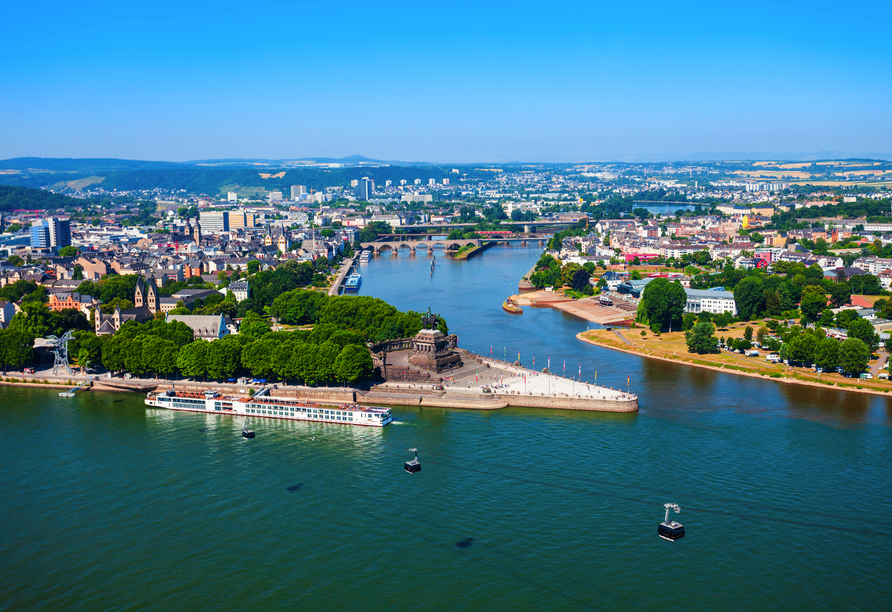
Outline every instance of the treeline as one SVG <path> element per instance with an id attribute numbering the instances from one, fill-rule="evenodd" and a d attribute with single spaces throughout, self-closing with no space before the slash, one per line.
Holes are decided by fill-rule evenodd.
<path id="1" fill-rule="evenodd" d="M 322 329 L 337 330 L 352 330 L 359 333 L 364 340 L 375 342 L 389 339 L 414 336 L 421 328 L 421 314 L 413 311 L 401 312 L 381 299 L 364 296 L 328 296 L 320 292 L 298 290 L 294 290 L 280 295 L 269 308 L 269 313 L 283 323 L 297 325 L 313 324 Z M 448 335 L 448 326 L 444 318 L 440 318 L 438 329 Z"/>
<path id="2" fill-rule="evenodd" d="M 421 313 L 402 312 L 380 299 L 362 296 L 329 296 L 319 292 L 297 289 L 278 295 L 269 311 L 282 322 L 314 327 L 290 332 L 272 332 L 269 319 L 251 310 L 246 313 L 238 333 L 210 342 L 194 339 L 192 331 L 185 323 L 158 319 L 142 324 L 129 320 L 113 335 L 97 337 L 83 314 L 75 310 L 52 313 L 37 299 L 24 302 L 22 313 L 14 317 L 9 329 L 0 333 L 0 361 L 8 367 L 21 367 L 31 362 L 33 339 L 54 333 L 60 336 L 64 329 L 76 329 L 75 338 L 69 345 L 69 352 L 77 366 L 101 365 L 109 371 L 168 377 L 177 374 L 206 379 L 225 379 L 244 374 L 260 377 L 271 377 L 313 385 L 330 382 L 352 383 L 372 375 L 372 360 L 367 346 L 369 342 L 415 335 L 421 328 Z M 448 334 L 446 322 L 440 319 L 440 330 Z"/>
<path id="3" fill-rule="evenodd" d="M 590 285 L 590 280 L 596 269 L 595 263 L 587 262 L 581 266 L 575 263 L 569 263 L 561 266 L 560 261 L 547 254 L 542 255 L 536 265 L 535 270 L 528 280 L 537 288 L 552 287 L 556 289 L 566 286 L 584 295 L 594 295 L 594 288 Z M 599 287 L 606 287 L 606 281 L 600 282 Z M 605 266 L 601 262 L 602 269 Z"/>
<path id="4" fill-rule="evenodd" d="M 85 201 L 39 189 L 7 185 L 0 185 L 0 211 L 27 210 L 52 210 L 69 207 L 84 206 Z"/>
<path id="5" fill-rule="evenodd" d="M 714 287 L 722 287 L 734 293 L 739 317 L 746 320 L 764 315 L 777 316 L 789 311 L 795 311 L 798 304 L 804 318 L 808 321 L 816 321 L 829 302 L 836 307 L 848 304 L 852 295 L 880 295 L 884 293 L 878 277 L 869 274 L 855 275 L 837 280 L 827 279 L 819 266 L 813 265 L 807 268 L 800 263 L 778 262 L 773 266 L 776 274 L 768 275 L 762 270 L 754 269 L 749 271 L 735 268 L 729 263 L 720 272 L 699 274 L 691 277 L 691 288 L 706 289 Z"/>
<path id="6" fill-rule="evenodd" d="M 856 202 L 829 203 L 820 207 L 806 207 L 778 213 L 772 216 L 770 224 L 765 226 L 765 229 L 787 230 L 794 229 L 806 229 L 810 227 L 807 222 L 801 222 L 800 219 L 811 219 L 817 217 L 827 218 L 838 217 L 849 219 L 878 216 L 886 217 L 890 207 L 890 199 L 874 200 L 863 199 Z"/>

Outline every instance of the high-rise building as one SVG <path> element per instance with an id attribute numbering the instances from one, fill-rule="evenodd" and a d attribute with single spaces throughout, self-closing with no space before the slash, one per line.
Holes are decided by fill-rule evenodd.
<path id="1" fill-rule="evenodd" d="M 420 185 L 421 183 L 421 179 L 415 179 L 414 182 L 415 185 Z"/>
<path id="2" fill-rule="evenodd" d="M 430 180 L 429 178 L 428 184 L 429 186 L 433 186 L 436 185 L 436 180 L 432 178 Z"/>
<path id="3" fill-rule="evenodd" d="M 385 183 L 385 187 L 389 187 L 392 186 L 392 181 L 390 180 L 386 180 Z"/>
<path id="4" fill-rule="evenodd" d="M 229 230 L 229 218 L 228 211 L 201 211 L 199 214 L 199 220 L 201 225 L 201 229 L 206 232 L 221 232 Z"/>
<path id="5" fill-rule="evenodd" d="M 355 187 L 355 195 L 358 200 L 368 201 L 374 193 L 374 181 L 364 176 L 357 184 Z"/>
<path id="6" fill-rule="evenodd" d="M 57 249 L 62 247 L 71 245 L 70 220 L 56 217 L 53 217 L 49 219 L 39 220 L 32 223 L 31 230 L 31 247 L 36 248 L 50 248 Z"/>
<path id="7" fill-rule="evenodd" d="M 271 202 L 277 201 L 281 202 L 283 198 L 283 195 L 281 191 L 273 191 L 268 193 L 268 200 Z"/>
<path id="8" fill-rule="evenodd" d="M 405 186 L 407 184 L 407 180 L 403 179 L 400 180 L 400 185 L 403 186 Z"/>
<path id="9" fill-rule="evenodd" d="M 230 202 L 237 202 L 238 198 L 237 192 L 233 192 L 231 191 L 227 193 L 227 201 Z"/>
<path id="10" fill-rule="evenodd" d="M 52 217 L 49 222 L 50 246 L 55 249 L 71 245 L 70 219 L 64 218 Z"/>
<path id="11" fill-rule="evenodd" d="M 243 228 L 246 227 L 246 217 L 244 209 L 239 209 L 241 210 L 227 211 L 228 219 L 228 223 L 229 229 Z"/>
<path id="12" fill-rule="evenodd" d="M 32 223 L 30 245 L 33 248 L 50 248 L 49 224 L 45 221 L 36 221 Z"/>
<path id="13" fill-rule="evenodd" d="M 296 200 L 300 199 L 300 196 L 307 193 L 306 186 L 302 185 L 291 185 L 291 199 Z"/>
<path id="14" fill-rule="evenodd" d="M 450 180 L 449 178 L 446 178 L 442 179 L 442 184 L 444 185 L 448 185 L 450 184 Z"/>

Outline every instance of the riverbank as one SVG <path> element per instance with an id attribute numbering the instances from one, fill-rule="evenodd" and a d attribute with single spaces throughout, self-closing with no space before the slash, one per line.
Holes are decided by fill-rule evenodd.
<path id="1" fill-rule="evenodd" d="M 892 393 L 892 383 L 849 379 L 837 374 L 817 374 L 810 371 L 764 361 L 764 356 L 749 358 L 733 353 L 723 353 L 707 355 L 697 355 L 687 352 L 683 332 L 665 333 L 655 337 L 649 330 L 593 330 L 577 333 L 576 338 L 585 343 L 644 357 L 749 377 L 774 380 L 778 382 L 888 396 Z M 642 332 L 646 334 L 633 341 L 631 334 Z"/>
<path id="2" fill-rule="evenodd" d="M 535 308 L 552 308 L 593 323 L 621 325 L 630 325 L 638 306 L 617 298 L 611 305 L 601 305 L 599 296 L 577 299 L 566 296 L 561 292 L 538 290 L 534 290 L 509 296 L 519 306 L 527 306 Z"/>

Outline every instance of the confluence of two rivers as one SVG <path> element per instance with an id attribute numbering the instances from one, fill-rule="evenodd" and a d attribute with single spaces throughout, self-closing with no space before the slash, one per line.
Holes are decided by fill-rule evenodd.
<path id="1" fill-rule="evenodd" d="M 582 371 L 582 379 L 624 389 L 628 376 L 640 400 L 640 413 L 620 414 L 520 409 L 482 411 L 395 407 L 396 424 L 381 429 L 255 420 L 256 440 L 241 439 L 241 422 L 230 418 L 148 409 L 136 394 L 86 393 L 64 400 L 52 389 L 2 388 L 0 502 L 5 520 L 0 555 L 0 610 L 66 609 L 213 610 L 692 610 L 884 610 L 892 598 L 887 572 L 892 565 L 892 416 L 887 398 L 778 383 L 656 361 L 580 343 L 574 336 L 591 324 L 550 309 L 524 309 L 523 316 L 505 314 L 500 305 L 541 252 L 541 247 L 495 247 L 468 261 L 454 262 L 440 254 L 432 277 L 428 255 L 384 255 L 363 266 L 361 294 L 379 296 L 401 309 L 440 312 L 465 349 L 520 361 L 540 371 L 549 357 L 555 373 Z M 679 502 L 688 537 L 672 544 L 656 537 L 664 502 Z M 401 466 L 417 446 L 423 471 L 409 476 Z"/>

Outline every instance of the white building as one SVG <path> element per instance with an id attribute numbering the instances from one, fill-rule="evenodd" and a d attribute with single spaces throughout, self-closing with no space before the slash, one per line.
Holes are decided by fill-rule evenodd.
<path id="1" fill-rule="evenodd" d="M 698 314 L 702 312 L 709 312 L 715 314 L 720 314 L 727 312 L 734 316 L 737 315 L 736 303 L 732 292 L 715 290 L 701 290 L 686 288 L 687 300 L 685 307 L 685 312 L 688 313 Z"/>
<path id="2" fill-rule="evenodd" d="M 230 202 L 236 202 L 238 201 L 238 197 L 237 192 L 235 192 L 231 191 L 227 193 L 227 201 Z"/>
<path id="3" fill-rule="evenodd" d="M 237 302 L 241 302 L 249 298 L 249 282 L 246 280 L 232 281 L 228 287 L 228 291 L 232 291 Z"/>

